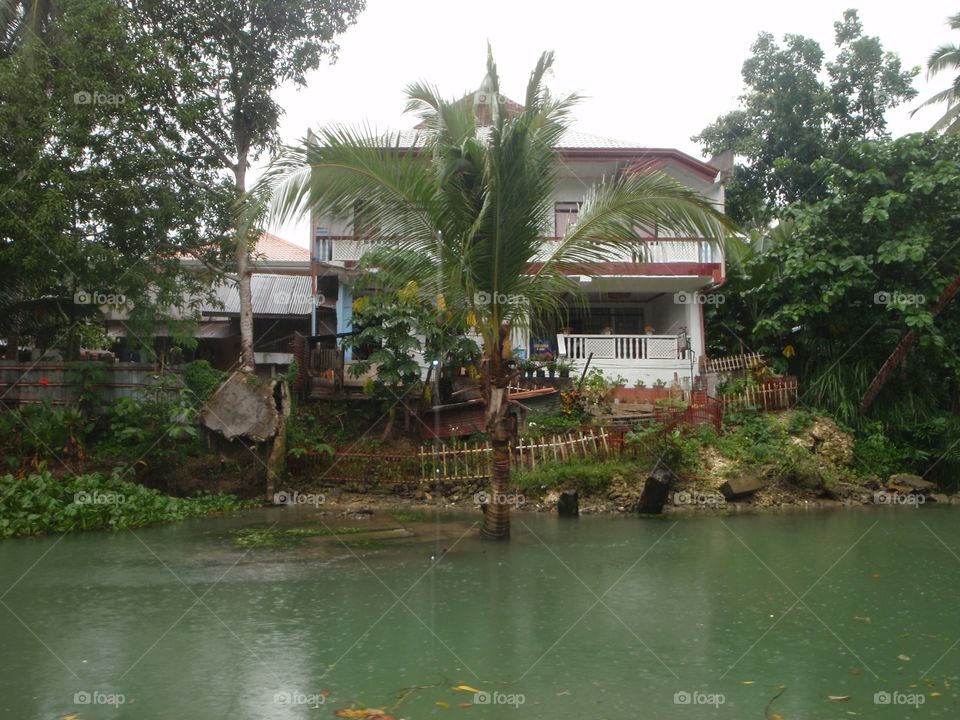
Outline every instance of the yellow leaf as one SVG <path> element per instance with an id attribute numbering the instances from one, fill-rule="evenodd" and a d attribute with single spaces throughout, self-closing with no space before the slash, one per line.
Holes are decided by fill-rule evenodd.
<path id="1" fill-rule="evenodd" d="M 784 720 L 784 716 L 778 712 L 774 712 L 769 715 L 769 720 Z"/>
<path id="2" fill-rule="evenodd" d="M 931 691 L 930 696 L 935 698 L 941 696 L 941 693 L 939 692 L 932 692 Z"/>
<path id="3" fill-rule="evenodd" d="M 435 705 L 442 708 L 449 708 L 450 704 L 444 701 L 437 701 L 436 700 Z"/>
<path id="4" fill-rule="evenodd" d="M 480 690 L 464 684 L 453 687 L 454 691 L 469 692 L 475 694 L 482 692 Z"/>
<path id="5" fill-rule="evenodd" d="M 749 680 L 747 681 L 743 681 L 743 684 L 746 685 L 750 685 L 754 684 L 755 681 Z"/>

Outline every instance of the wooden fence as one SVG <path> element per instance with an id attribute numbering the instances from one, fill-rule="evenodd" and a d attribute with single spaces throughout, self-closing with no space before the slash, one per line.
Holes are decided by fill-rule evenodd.
<path id="1" fill-rule="evenodd" d="M 79 364 L 57 361 L 26 362 L 0 361 L 0 409 L 14 408 L 19 405 L 48 402 L 52 405 L 70 405 L 76 402 L 76 379 L 71 375 L 77 368 L 94 363 Z M 97 373 L 107 376 L 103 381 L 96 383 L 97 391 L 102 401 L 109 403 L 121 397 L 144 397 L 148 394 L 157 392 L 174 394 L 182 390 L 182 367 L 167 367 L 163 376 L 159 373 L 155 365 L 147 363 L 127 363 L 99 362 L 94 365 Z"/>
<path id="2" fill-rule="evenodd" d="M 767 362 L 765 358 L 761 353 L 754 352 L 705 360 L 703 369 L 703 373 L 731 372 L 741 370 L 745 370 L 755 365 Z"/>
<path id="3" fill-rule="evenodd" d="M 774 378 L 763 381 L 760 385 L 735 394 L 724 395 L 719 398 L 725 411 L 738 409 L 751 406 L 758 407 L 764 410 L 786 410 L 795 406 L 798 402 L 798 382 L 797 377 L 789 376 L 782 378 Z"/>
<path id="4" fill-rule="evenodd" d="M 446 445 L 426 444 L 411 452 L 337 452 L 333 455 L 311 454 L 289 460 L 288 469 L 295 473 L 309 473 L 322 480 L 343 483 L 362 482 L 365 487 L 382 485 L 392 487 L 438 481 L 484 480 L 488 478 L 491 448 L 486 442 L 475 442 Z M 610 457 L 620 453 L 623 446 L 623 435 L 604 428 L 586 428 L 576 432 L 539 439 L 521 439 L 512 454 L 513 469 L 534 468 L 546 462 L 566 460 L 581 457 Z"/>

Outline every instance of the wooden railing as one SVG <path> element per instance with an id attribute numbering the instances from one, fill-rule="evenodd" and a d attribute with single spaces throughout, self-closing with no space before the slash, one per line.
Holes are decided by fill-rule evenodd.
<path id="1" fill-rule="evenodd" d="M 572 360 L 585 360 L 592 354 L 595 360 L 613 359 L 622 360 L 672 360 L 683 359 L 686 354 L 680 342 L 680 335 L 576 335 L 558 334 L 557 338 L 560 354 Z"/>

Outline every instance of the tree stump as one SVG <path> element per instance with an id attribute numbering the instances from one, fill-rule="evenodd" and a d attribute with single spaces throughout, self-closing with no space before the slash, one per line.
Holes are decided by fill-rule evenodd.
<path id="1" fill-rule="evenodd" d="M 579 517 L 579 511 L 578 493 L 573 491 L 565 491 L 560 494 L 557 506 L 558 515 L 561 517 Z"/>
<path id="2" fill-rule="evenodd" d="M 676 478 L 672 471 L 662 464 L 658 464 L 647 478 L 638 505 L 638 512 L 649 514 L 662 514 L 663 507 L 667 502 L 670 490 Z"/>

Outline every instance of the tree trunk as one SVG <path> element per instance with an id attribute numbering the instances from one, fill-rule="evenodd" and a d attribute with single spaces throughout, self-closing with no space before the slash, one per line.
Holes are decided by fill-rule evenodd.
<path id="1" fill-rule="evenodd" d="M 897 366 L 902 363 L 908 351 L 915 343 L 919 337 L 919 330 L 913 329 L 904 336 L 879 370 L 865 393 L 860 405 L 860 414 L 866 414 L 887 381 Z M 944 308 L 960 290 L 960 275 L 958 275 L 942 293 L 937 304 L 930 313 L 935 319 Z"/>
<path id="2" fill-rule="evenodd" d="M 511 442 L 513 433 L 508 413 L 507 388 L 490 384 L 487 401 L 487 429 L 492 447 L 490 472 L 491 490 L 480 533 L 484 539 L 510 539 L 510 507 L 508 503 L 511 485 Z"/>
<path id="3" fill-rule="evenodd" d="M 240 325 L 241 347 L 240 370 L 245 373 L 253 373 L 255 369 L 254 348 L 254 333 L 251 284 L 251 274 L 249 259 L 250 240 L 248 233 L 256 230 L 252 223 L 243 222 L 241 227 L 236 227 L 236 242 L 235 253 L 240 309 Z M 235 169 L 235 177 L 238 196 L 242 199 L 245 192 L 245 177 L 247 162 L 246 154 L 240 152 Z"/>

